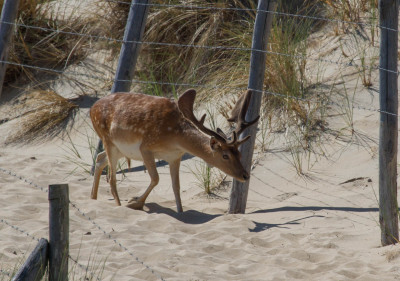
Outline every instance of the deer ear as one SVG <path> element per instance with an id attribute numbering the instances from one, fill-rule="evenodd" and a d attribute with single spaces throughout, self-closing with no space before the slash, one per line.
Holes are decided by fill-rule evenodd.
<path id="1" fill-rule="evenodd" d="M 220 146 L 219 142 L 213 137 L 211 137 L 210 142 L 210 146 L 212 150 L 212 151 L 216 151 Z"/>

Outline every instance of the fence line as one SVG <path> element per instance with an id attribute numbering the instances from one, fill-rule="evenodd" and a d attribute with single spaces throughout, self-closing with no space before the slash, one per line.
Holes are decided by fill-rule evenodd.
<path id="1" fill-rule="evenodd" d="M 89 216 L 80 209 L 76 204 L 69 200 L 70 205 L 75 209 L 85 218 L 89 221 L 98 229 L 109 239 L 113 241 L 119 247 L 124 250 L 139 263 L 141 264 L 154 275 L 159 279 L 164 281 L 165 279 L 149 266 L 136 256 L 125 246 L 116 239 L 112 237 L 111 233 L 108 233 L 97 223 Z M 13 172 L 4 168 L 0 168 L 0 172 L 2 172 L 10 175 L 29 184 L 30 185 L 40 189 L 42 191 L 47 193 L 48 190 L 40 186 Z M 24 231 L 23 233 L 30 237 L 30 234 Z M 0 222 L 6 223 L 3 219 L 0 219 Z M 17 226 L 15 229 L 21 232 L 21 231 Z"/>
<path id="2" fill-rule="evenodd" d="M 23 27 L 33 29 L 38 29 L 44 31 L 52 32 L 83 37 L 86 37 L 99 40 L 104 40 L 123 43 L 131 43 L 151 45 L 162 46 L 176 47 L 191 48 L 199 48 L 211 50 L 221 50 L 242 51 L 251 52 L 253 51 L 260 52 L 272 55 L 276 55 L 308 60 L 312 61 L 329 63 L 338 65 L 360 67 L 358 64 L 353 65 L 354 59 L 349 59 L 349 63 L 344 63 L 327 59 L 316 59 L 301 55 L 297 55 L 265 50 L 261 50 L 257 49 L 240 47 L 224 46 L 212 46 L 204 45 L 188 44 L 184 44 L 161 42 L 146 41 L 126 40 L 91 34 L 66 31 L 23 24 L 0 21 L 0 23 L 6 23 L 4 24 L 14 25 L 18 27 Z M 377 70 L 377 69 L 385 71 L 392 73 L 399 74 L 399 72 L 393 70 L 385 69 L 378 67 L 371 67 L 363 66 L 367 70 Z M 362 60 L 359 58 L 355 60 Z"/>
<path id="3" fill-rule="evenodd" d="M 24 230 L 19 227 L 12 224 L 6 220 L 4 219 L 0 219 L 0 222 L 23 234 L 32 239 L 32 240 L 36 240 L 38 243 L 40 240 L 40 239 L 31 234 L 25 230 Z M 81 264 L 70 255 L 68 255 L 68 258 L 71 260 L 78 266 L 83 270 L 86 272 L 88 272 L 89 266 L 85 266 Z M 99 281 L 102 281 L 98 278 L 100 277 L 95 278 Z M 92 273 L 92 277 L 94 277 Z M 9 276 L 12 274 L 8 275 Z"/>
<path id="4" fill-rule="evenodd" d="M 182 83 L 172 82 L 149 81 L 143 80 L 133 79 L 132 82 L 142 84 L 148 84 L 165 85 L 187 87 L 195 87 L 215 89 L 228 89 L 240 91 L 244 91 L 248 88 L 242 88 L 230 86 L 209 85 L 205 84 Z M 65 73 L 66 69 L 62 70 L 57 70 L 49 68 L 39 67 L 30 65 L 22 64 L 6 61 L 0 61 L 2 63 L 24 67 L 46 72 L 52 72 L 64 75 L 64 76 L 73 75 L 82 76 L 99 80 L 106 81 L 128 81 L 126 80 L 122 80 L 108 79 L 97 76 L 91 75 L 84 73 L 75 72 Z M 304 102 L 311 102 L 312 100 L 283 94 L 265 90 L 258 90 L 252 89 L 253 91 L 281 98 L 290 99 L 296 100 Z M 399 117 L 399 115 L 389 112 L 380 109 L 363 107 L 359 105 L 354 105 L 353 103 L 352 107 L 357 109 L 375 112 L 386 114 Z M 329 102 L 326 104 L 337 105 L 339 104 L 333 102 Z M 382 69 L 378 67 L 374 69 Z"/>
<path id="5" fill-rule="evenodd" d="M 11 277 L 11 273 L 8 271 L 6 271 L 2 269 L 0 269 L 0 273 L 9 277 Z"/>
<path id="6" fill-rule="evenodd" d="M 177 8 L 188 9 L 211 10 L 234 11 L 255 12 L 259 11 L 262 12 L 269 13 L 280 16 L 286 16 L 311 19 L 337 23 L 343 23 L 357 25 L 366 27 L 386 29 L 390 31 L 399 32 L 399 30 L 378 25 L 376 25 L 360 22 L 350 21 L 324 17 L 301 15 L 274 11 L 262 10 L 258 10 L 255 8 L 246 8 L 224 7 L 203 6 L 189 5 L 162 4 L 150 3 L 145 4 L 143 3 L 136 3 L 136 5 L 140 5 L 153 7 L 166 8 Z M 106 2 L 116 3 L 128 5 L 131 5 L 131 2 L 126 2 L 114 0 L 107 0 Z M 373 18 L 377 20 L 379 18 Z"/>

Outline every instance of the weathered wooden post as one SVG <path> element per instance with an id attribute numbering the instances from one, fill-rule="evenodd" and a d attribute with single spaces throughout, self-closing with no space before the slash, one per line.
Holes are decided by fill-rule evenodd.
<path id="1" fill-rule="evenodd" d="M 42 280 L 43 275 L 44 276 L 48 261 L 48 241 L 42 237 L 37 245 L 24 264 L 12 279 L 12 281 L 38 281 Z"/>
<path id="2" fill-rule="evenodd" d="M 138 55 L 140 50 L 142 37 L 144 32 L 149 6 L 148 4 L 149 0 L 134 0 L 131 4 L 126 26 L 122 47 L 121 47 L 118 65 L 114 82 L 111 92 L 128 92 L 130 89 L 131 83 L 134 73 Z"/>
<path id="3" fill-rule="evenodd" d="M 121 92 L 129 92 L 133 77 L 138 56 L 140 50 L 142 37 L 144 32 L 149 6 L 149 0 L 134 0 L 131 4 L 124 35 L 123 42 L 120 52 L 119 60 L 113 86 L 110 93 Z M 100 139 L 95 154 L 95 160 L 98 153 L 100 153 L 103 149 L 101 140 Z M 93 164 L 91 171 L 92 176 L 94 174 L 95 164 Z"/>
<path id="4" fill-rule="evenodd" d="M 380 114 L 380 131 L 379 154 L 379 218 L 381 230 L 381 242 L 383 246 L 399 242 L 398 215 L 397 190 L 397 157 L 398 135 L 398 75 L 397 71 L 398 67 L 398 20 L 399 4 L 398 0 L 380 0 L 379 5 L 381 34 L 380 43 L 380 108 L 382 112 Z"/>
<path id="5" fill-rule="evenodd" d="M 268 13 L 267 11 L 274 12 L 277 4 L 276 0 L 259 0 L 257 9 L 257 13 L 254 27 L 250 67 L 250 75 L 248 84 L 248 88 L 254 90 L 249 108 L 246 116 L 246 120 L 253 120 L 259 115 L 262 97 L 262 93 L 264 80 L 266 57 L 265 51 L 267 47 L 268 38 L 272 24 L 273 13 Z M 246 207 L 249 184 L 249 181 L 242 183 L 234 179 L 231 192 L 228 212 L 232 214 L 237 213 L 244 213 Z M 252 160 L 257 129 L 256 126 L 251 126 L 244 131 L 241 135 L 242 138 L 248 135 L 252 136 L 250 140 L 246 142 L 239 148 L 242 153 L 242 164 L 250 170 Z"/>
<path id="6" fill-rule="evenodd" d="M 68 269 L 69 247 L 69 188 L 67 184 L 59 184 L 57 185 L 50 185 L 48 196 L 50 206 L 49 207 L 49 281 L 68 281 Z"/>
<path id="7" fill-rule="evenodd" d="M 14 24 L 17 14 L 18 10 L 19 0 L 4 0 L 1 16 L 0 29 L 0 98 L 1 96 L 7 64 L 3 62 L 8 60 L 8 52 L 14 28 Z"/>

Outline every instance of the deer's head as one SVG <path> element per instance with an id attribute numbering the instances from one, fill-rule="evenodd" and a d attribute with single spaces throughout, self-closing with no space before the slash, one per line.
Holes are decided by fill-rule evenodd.
<path id="1" fill-rule="evenodd" d="M 259 120 L 259 116 L 249 122 L 245 122 L 245 116 L 249 106 L 252 92 L 249 90 L 241 96 L 232 111 L 232 117 L 226 120 L 230 122 L 236 122 L 236 129 L 232 132 L 232 136 L 229 138 L 222 130 L 218 128 L 214 131 L 204 126 L 206 114 L 203 115 L 199 120 L 194 116 L 193 107 L 196 95 L 196 90 L 190 89 L 180 96 L 178 102 L 178 106 L 183 115 L 195 125 L 202 132 L 210 136 L 210 148 L 213 153 L 213 165 L 220 169 L 224 172 L 238 180 L 243 182 L 249 179 L 249 174 L 243 166 L 241 162 L 241 154 L 239 150 L 240 145 L 247 141 L 251 136 L 247 136 L 240 140 L 238 139 L 241 133 L 247 128 L 254 124 Z"/>

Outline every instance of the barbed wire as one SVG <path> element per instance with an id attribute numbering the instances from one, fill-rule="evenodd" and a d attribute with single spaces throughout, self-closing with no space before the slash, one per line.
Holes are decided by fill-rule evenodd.
<path id="1" fill-rule="evenodd" d="M 0 268 L 0 273 L 9 277 L 11 277 L 11 272 L 1 269 Z"/>
<path id="2" fill-rule="evenodd" d="M 117 239 L 113 238 L 111 234 L 106 232 L 103 228 L 94 221 L 91 217 L 87 215 L 82 211 L 80 209 L 75 203 L 70 202 L 71 205 L 84 217 L 89 221 L 99 230 L 108 238 L 114 242 L 119 247 L 124 250 L 139 263 L 141 264 L 147 269 L 154 275 L 158 277 L 161 280 L 166 280 L 156 272 L 149 266 L 146 264 L 136 256 L 126 247 L 120 243 Z"/>
<path id="3" fill-rule="evenodd" d="M 142 6 L 146 6 L 162 8 L 172 8 L 191 9 L 206 10 L 231 11 L 254 12 L 262 12 L 280 16 L 287 16 L 301 18 L 305 18 L 330 22 L 337 23 L 351 24 L 356 25 L 373 28 L 378 28 L 385 29 L 390 31 L 399 32 L 399 30 L 387 27 L 372 24 L 368 23 L 345 20 L 315 16 L 296 14 L 281 12 L 265 10 L 260 10 L 256 8 L 248 8 L 226 7 L 207 6 L 189 5 L 166 4 L 150 3 L 134 3 L 135 5 Z M 107 0 L 106 2 L 118 3 L 128 5 L 133 5 L 133 2 L 126 2 L 114 0 Z M 374 17 L 370 19 L 375 19 Z"/>
<path id="4" fill-rule="evenodd" d="M 30 180 L 22 176 L 18 175 L 15 173 L 11 171 L 0 167 L 0 172 L 2 172 L 6 174 L 10 175 L 20 180 L 25 182 L 34 187 L 46 193 L 48 192 L 48 189 L 42 187 Z"/>
<path id="5" fill-rule="evenodd" d="M 0 222 L 8 226 L 21 233 L 25 235 L 33 240 L 35 240 L 39 243 L 40 239 L 31 234 L 27 231 L 19 227 L 15 226 L 4 219 L 0 219 Z M 68 255 L 68 258 L 72 261 L 83 270 L 86 272 L 88 272 L 89 266 L 86 266 L 86 267 L 81 264 L 70 255 Z M 93 276 L 91 277 L 95 277 L 93 273 L 89 273 Z M 102 281 L 98 278 L 100 277 L 95 278 L 99 281 Z"/>
<path id="6" fill-rule="evenodd" d="M 109 239 L 113 241 L 119 247 L 124 250 L 139 263 L 143 266 L 159 279 L 164 281 L 166 280 L 153 269 L 139 258 L 132 253 L 129 249 L 116 239 L 112 237 L 112 235 L 108 233 L 97 223 L 89 216 L 79 208 L 76 204 L 69 200 L 70 205 L 75 209 L 77 210 L 80 215 L 81 215 L 89 221 Z M 38 188 L 42 191 L 47 193 L 49 191 L 48 190 L 28 180 L 27 180 L 23 177 L 9 170 L 2 168 L 0 168 L 0 172 L 2 172 L 10 175 L 18 179 L 23 181 L 36 188 Z M 17 226 L 16 230 L 20 231 L 18 227 Z M 25 232 L 26 235 L 29 235 L 29 233 Z M 4 220 L 0 220 L 1 223 Z"/>

